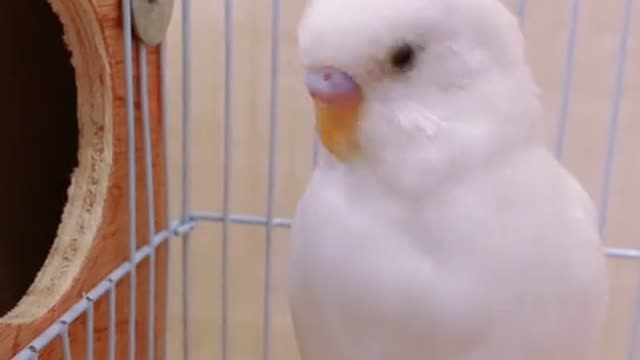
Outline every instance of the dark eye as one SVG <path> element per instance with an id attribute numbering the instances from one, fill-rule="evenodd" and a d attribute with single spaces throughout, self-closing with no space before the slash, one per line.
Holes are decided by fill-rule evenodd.
<path id="1" fill-rule="evenodd" d="M 405 44 L 400 46 L 393 50 L 390 60 L 393 67 L 399 70 L 407 70 L 411 68 L 414 62 L 416 54 L 414 49 L 411 45 Z"/>

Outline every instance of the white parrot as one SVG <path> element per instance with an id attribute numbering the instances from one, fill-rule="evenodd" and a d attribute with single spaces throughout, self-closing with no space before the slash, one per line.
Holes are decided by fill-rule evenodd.
<path id="1" fill-rule="evenodd" d="M 292 229 L 291 307 L 298 346 L 303 360 L 596 360 L 599 356 L 601 336 L 608 299 L 608 269 L 591 198 L 545 147 L 537 131 L 542 114 L 537 87 L 527 64 L 518 20 L 497 0 L 311 0 L 305 9 L 298 32 L 300 56 L 306 71 L 306 84 L 315 105 L 316 128 L 322 143 L 319 162 L 297 208 Z"/>

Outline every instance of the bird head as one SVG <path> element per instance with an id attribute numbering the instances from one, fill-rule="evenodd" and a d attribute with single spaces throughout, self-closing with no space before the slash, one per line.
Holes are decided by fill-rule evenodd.
<path id="1" fill-rule="evenodd" d="M 477 165 L 524 143 L 531 137 L 533 120 L 538 110 L 537 89 L 525 59 L 522 37 L 517 19 L 497 0 L 310 0 L 299 23 L 298 38 L 299 54 L 305 70 L 305 82 L 315 109 L 316 129 L 324 148 L 332 159 L 347 166 L 364 166 L 373 169 L 399 183 L 407 182 L 400 177 L 417 179 L 423 186 L 426 177 L 441 179 L 453 171 Z"/>

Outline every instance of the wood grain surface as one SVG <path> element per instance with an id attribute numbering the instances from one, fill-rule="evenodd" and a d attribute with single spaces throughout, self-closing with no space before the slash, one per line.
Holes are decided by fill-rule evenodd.
<path id="1" fill-rule="evenodd" d="M 29 13 L 35 18 L 53 9 L 63 25 L 66 41 L 72 54 L 68 59 L 74 66 L 77 91 L 77 116 L 79 135 L 78 166 L 73 174 L 68 201 L 51 252 L 38 276 L 16 308 L 0 320 L 0 359 L 7 359 L 45 329 L 128 257 L 128 241 L 129 215 L 127 197 L 127 131 L 125 97 L 124 52 L 120 0 L 50 0 L 51 8 L 47 9 L 32 2 L 13 2 L 3 5 L 2 15 L 10 21 L 7 29 L 16 47 L 29 38 L 20 37 L 23 32 L 38 32 L 29 29 L 45 25 L 29 21 Z M 155 206 L 152 212 L 146 210 L 146 195 L 139 96 L 136 70 L 136 160 L 137 238 L 139 247 L 148 241 L 147 218 L 153 216 L 159 229 L 165 228 L 164 164 L 159 160 L 163 147 L 160 136 L 159 70 L 157 49 L 150 49 L 148 59 L 149 94 L 152 131 Z M 136 359 L 147 357 L 147 320 L 151 315 L 156 317 L 156 353 L 160 354 L 163 344 L 161 335 L 165 325 L 163 313 L 164 297 L 157 297 L 155 314 L 148 314 L 148 259 L 138 266 Z M 125 277 L 116 286 L 116 310 L 117 359 L 125 359 L 128 344 L 129 294 L 129 278 Z M 96 359 L 107 359 L 108 296 L 94 303 L 94 343 Z M 82 316 L 69 327 L 72 357 L 78 359 L 86 358 L 86 317 Z M 166 249 L 163 245 L 157 252 L 157 294 L 163 294 L 165 287 L 164 274 Z M 58 337 L 41 353 L 40 359 L 62 359 L 62 342 Z M 49 122 L 69 122 L 73 115 L 51 109 Z M 72 89 L 59 89 L 65 93 L 52 95 L 73 102 L 76 94 Z M 39 54 L 37 59 L 22 59 L 40 62 L 40 66 L 47 67 L 48 54 Z M 23 86 L 39 90 L 40 84 L 25 77 Z M 27 107 L 48 107 L 48 102 L 34 102 Z M 32 116 L 25 110 L 8 116 Z M 16 178 L 17 182 L 30 183 L 28 179 Z M 5 237 L 6 241 L 22 242 L 19 238 L 10 239 Z M 11 53 L 12 42 L 8 42 L 7 52 Z M 41 224 L 31 223 L 24 226 L 37 227 Z M 55 154 L 56 148 L 44 149 Z M 25 122 L 34 120 L 24 117 Z"/>

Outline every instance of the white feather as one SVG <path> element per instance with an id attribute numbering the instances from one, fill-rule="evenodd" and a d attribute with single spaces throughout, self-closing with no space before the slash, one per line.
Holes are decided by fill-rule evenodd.
<path id="1" fill-rule="evenodd" d="M 576 180 L 544 148 L 535 133 L 541 111 L 515 18 L 496 0 L 314 0 L 307 9 L 300 26 L 300 53 L 304 65 L 332 65 L 350 73 L 362 86 L 365 98 L 358 136 L 363 148 L 363 157 L 346 165 L 324 153 L 298 206 L 292 230 L 291 302 L 296 335 L 303 360 L 597 360 L 607 301 L 607 269 L 592 201 Z M 385 58 L 395 43 L 409 39 L 426 47 L 412 71 L 402 75 L 385 69 Z"/>

